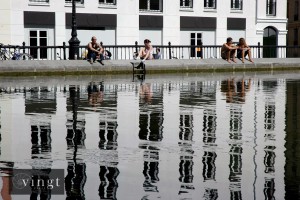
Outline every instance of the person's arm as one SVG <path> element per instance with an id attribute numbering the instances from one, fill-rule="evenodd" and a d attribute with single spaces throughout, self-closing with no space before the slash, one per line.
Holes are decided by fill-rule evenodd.
<path id="1" fill-rule="evenodd" d="M 250 50 L 251 49 L 247 44 L 245 47 L 246 50 Z"/>
<path id="2" fill-rule="evenodd" d="M 230 50 L 234 50 L 239 48 L 239 46 L 233 44 L 230 46 Z"/>
<path id="3" fill-rule="evenodd" d="M 103 54 L 104 53 L 104 49 L 100 44 L 99 46 L 99 54 Z"/>
<path id="4" fill-rule="evenodd" d="M 98 50 L 93 48 L 91 41 L 88 45 L 88 49 L 94 52 L 99 53 L 99 51 Z"/>
<path id="5" fill-rule="evenodd" d="M 144 61 L 148 59 L 148 57 L 149 59 L 153 50 L 152 45 L 149 50 L 145 56 L 143 60 Z"/>
<path id="6" fill-rule="evenodd" d="M 229 50 L 237 49 L 237 46 L 233 46 L 233 45 L 230 46 L 226 43 L 224 43 L 225 48 Z"/>

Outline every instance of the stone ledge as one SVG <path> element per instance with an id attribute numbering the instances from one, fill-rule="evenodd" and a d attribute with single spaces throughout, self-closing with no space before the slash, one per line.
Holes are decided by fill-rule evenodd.
<path id="1" fill-rule="evenodd" d="M 135 60 L 104 60 L 102 65 L 98 62 L 91 64 L 85 60 L 34 60 L 28 61 L 22 60 L 20 61 L 12 60 L 0 61 L 0 75 L 48 75 L 97 74 L 125 74 L 132 73 L 132 66 L 131 62 L 139 62 Z M 222 59 L 200 59 L 184 60 L 180 59 L 164 60 L 149 60 L 145 61 L 147 73 L 166 73 L 189 72 L 223 72 L 246 71 L 256 71 L 291 70 L 300 70 L 300 58 L 285 58 L 281 59 L 277 58 L 263 58 L 261 59 L 254 59 L 254 63 L 247 61 L 244 63 L 237 59 L 237 63 L 229 63 Z"/>

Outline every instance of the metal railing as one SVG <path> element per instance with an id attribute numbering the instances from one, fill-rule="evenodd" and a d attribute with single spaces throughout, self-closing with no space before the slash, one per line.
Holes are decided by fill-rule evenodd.
<path id="1" fill-rule="evenodd" d="M 29 0 L 29 2 L 38 3 L 49 3 L 49 0 Z"/>
<path id="2" fill-rule="evenodd" d="M 172 45 L 169 41 L 169 45 L 153 45 L 153 54 L 155 54 L 157 48 L 159 48 L 161 55 L 161 59 L 198 59 L 221 58 L 221 45 L 203 45 L 199 46 L 183 45 Z M 36 60 L 65 60 L 69 59 L 69 47 L 64 43 L 60 46 L 26 46 L 24 42 L 21 46 L 5 45 L 0 47 L 0 51 L 4 49 L 11 51 L 11 52 L 18 48 L 21 53 L 26 53 L 32 56 Z M 258 45 L 251 46 L 252 56 L 254 58 L 287 58 L 300 57 L 300 46 L 283 46 L 269 45 L 261 46 L 259 42 Z M 129 60 L 133 59 L 134 53 L 139 51 L 140 48 L 145 46 L 139 45 L 136 41 L 135 45 L 106 45 L 102 44 L 105 50 L 108 50 L 112 55 L 110 59 L 115 60 Z M 77 59 L 85 59 L 87 52 L 86 45 L 82 46 L 79 46 L 79 55 L 77 55 Z"/>

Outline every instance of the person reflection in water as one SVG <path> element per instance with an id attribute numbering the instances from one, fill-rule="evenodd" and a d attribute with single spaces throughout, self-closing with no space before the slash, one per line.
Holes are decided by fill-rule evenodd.
<path id="1" fill-rule="evenodd" d="M 229 103 L 243 103 L 245 102 L 246 92 L 250 91 L 251 87 L 251 79 L 248 80 L 248 81 L 243 78 L 243 79 L 236 81 L 232 78 L 233 79 L 228 79 L 224 81 L 222 81 L 221 88 L 221 92 L 225 93 L 226 97 L 226 102 Z"/>
<path id="2" fill-rule="evenodd" d="M 152 99 L 152 95 L 151 84 L 149 83 L 142 83 L 140 86 L 140 92 L 139 92 L 141 100 L 142 100 L 142 103 L 149 104 L 151 104 Z"/>
<path id="3" fill-rule="evenodd" d="M 100 85 L 98 85 L 94 82 L 90 82 L 90 84 L 88 86 L 88 99 L 89 105 L 96 107 L 96 106 L 100 106 L 103 101 L 104 94 L 103 90 L 104 91 L 102 82 L 100 82 Z"/>

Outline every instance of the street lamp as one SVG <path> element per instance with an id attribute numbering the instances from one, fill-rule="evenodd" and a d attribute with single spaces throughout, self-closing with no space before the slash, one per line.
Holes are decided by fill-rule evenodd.
<path id="1" fill-rule="evenodd" d="M 78 57 L 79 53 L 79 46 L 80 42 L 77 37 L 77 33 L 76 16 L 76 9 L 75 0 L 72 0 L 72 29 L 71 36 L 72 36 L 70 40 L 69 41 L 69 58 L 70 60 L 74 60 L 75 58 L 75 53 Z"/>

